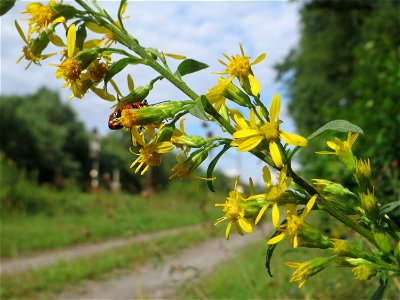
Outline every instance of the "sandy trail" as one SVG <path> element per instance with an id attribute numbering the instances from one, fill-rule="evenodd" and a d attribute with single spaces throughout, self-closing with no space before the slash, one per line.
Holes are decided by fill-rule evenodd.
<path id="1" fill-rule="evenodd" d="M 39 254 L 25 257 L 20 257 L 13 259 L 1 259 L 0 275 L 22 272 L 33 268 L 44 267 L 57 263 L 59 261 L 64 261 L 66 262 L 78 257 L 94 255 L 103 251 L 125 246 L 137 242 L 144 242 L 152 240 L 156 238 L 168 236 L 184 232 L 194 231 L 192 230 L 200 229 L 202 225 L 199 224 L 190 226 L 143 234 L 126 238 L 114 238 L 103 242 L 79 245 L 69 247 L 56 250 L 43 252 Z"/>
<path id="2" fill-rule="evenodd" d="M 68 288 L 56 297 L 58 299 L 166 299 L 173 299 L 176 284 L 183 284 L 185 281 L 203 276 L 215 269 L 220 263 L 231 258 L 236 251 L 250 243 L 258 241 L 265 238 L 265 232 L 272 227 L 265 226 L 260 228 L 250 235 L 241 238 L 238 234 L 233 234 L 228 242 L 222 237 L 214 238 L 203 243 L 186 249 L 177 254 L 164 257 L 163 262 L 157 266 L 151 263 L 147 263 L 140 266 L 133 267 L 134 270 L 111 279 L 103 281 L 85 281 L 81 285 Z"/>

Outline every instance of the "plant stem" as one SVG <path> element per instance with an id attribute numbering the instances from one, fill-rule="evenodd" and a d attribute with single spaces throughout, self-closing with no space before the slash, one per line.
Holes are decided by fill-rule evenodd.
<path id="1" fill-rule="evenodd" d="M 324 208 L 329 214 L 355 231 L 365 238 L 373 244 L 377 246 L 376 242 L 371 232 L 367 229 L 354 222 L 339 210 L 331 203 L 321 195 L 318 193 L 319 192 L 306 182 L 292 170 L 289 164 L 288 172 L 289 176 L 293 178 L 294 181 L 304 189 L 311 195 L 318 194 L 317 200 Z"/>

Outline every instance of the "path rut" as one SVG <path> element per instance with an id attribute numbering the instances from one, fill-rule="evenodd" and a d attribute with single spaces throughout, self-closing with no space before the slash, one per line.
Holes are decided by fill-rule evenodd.
<path id="1" fill-rule="evenodd" d="M 177 284 L 184 284 L 185 281 L 204 276 L 212 271 L 222 262 L 231 258 L 236 251 L 248 244 L 265 238 L 265 232 L 271 229 L 271 226 L 265 225 L 250 235 L 243 237 L 233 234 L 228 242 L 222 237 L 215 238 L 198 245 L 185 249 L 177 254 L 164 257 L 161 265 L 156 266 L 151 263 L 147 263 L 141 266 L 134 266 L 132 272 L 121 274 L 114 278 L 103 281 L 85 281 L 81 285 L 68 288 L 56 297 L 58 299 L 166 299 L 173 299 L 175 288 Z"/>
<path id="2" fill-rule="evenodd" d="M 1 259 L 0 275 L 2 275 L 22 272 L 34 268 L 45 267 L 56 263 L 59 261 L 69 261 L 78 257 L 94 255 L 103 251 L 125 246 L 137 242 L 145 242 L 157 238 L 195 230 L 201 228 L 201 224 L 195 225 L 148 233 L 143 234 L 126 238 L 114 238 L 103 242 L 80 245 L 73 246 L 56 250 L 43 252 L 43 253 L 26 257 L 20 257 L 13 259 Z"/>

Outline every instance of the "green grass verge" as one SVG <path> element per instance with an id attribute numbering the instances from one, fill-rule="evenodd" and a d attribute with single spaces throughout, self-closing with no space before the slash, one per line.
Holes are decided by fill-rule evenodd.
<path id="1" fill-rule="evenodd" d="M 116 274 L 113 271 L 124 269 L 131 269 L 135 266 L 139 266 L 150 260 L 161 263 L 163 255 L 170 254 L 184 248 L 202 242 L 211 236 L 210 231 L 204 230 L 200 230 L 157 239 L 150 242 L 135 243 L 128 246 L 106 251 L 89 257 L 78 258 L 68 262 L 60 262 L 50 267 L 37 269 L 13 275 L 1 276 L 0 299 L 8 299 L 12 298 L 39 299 L 53 297 L 55 293 L 59 292 L 68 285 L 77 284 L 85 279 L 95 279 L 109 277 Z"/>
<path id="2" fill-rule="evenodd" d="M 238 253 L 228 262 L 218 266 L 214 272 L 197 282 L 180 286 L 177 292 L 177 299 L 370 299 L 379 285 L 376 278 L 363 282 L 355 280 L 350 268 L 338 268 L 332 265 L 313 277 L 309 278 L 304 286 L 300 290 L 297 283 L 289 283 L 290 277 L 293 270 L 283 263 L 287 261 L 293 261 L 302 262 L 307 261 L 317 256 L 328 256 L 330 252 L 314 249 L 291 248 L 284 242 L 276 248 L 272 263 L 272 278 L 268 275 L 265 266 L 265 258 L 266 244 L 263 242 L 250 245 Z M 392 284 L 385 293 L 385 299 L 398 299 L 399 291 Z"/>
<path id="3" fill-rule="evenodd" d="M 144 198 L 137 195 L 120 194 L 116 195 L 104 193 L 92 194 L 76 193 L 49 213 L 33 214 L 14 213 L 1 215 L 0 254 L 4 257 L 30 253 L 39 250 L 56 248 L 79 243 L 103 240 L 110 237 L 123 236 L 130 236 L 142 233 L 189 225 L 204 222 L 212 223 L 221 212 L 213 207 L 212 201 L 216 201 L 217 195 L 212 196 L 205 191 L 171 190 L 149 198 Z M 200 211 L 199 206 L 200 201 L 204 201 L 206 209 Z M 218 203 L 225 197 L 219 196 Z"/>

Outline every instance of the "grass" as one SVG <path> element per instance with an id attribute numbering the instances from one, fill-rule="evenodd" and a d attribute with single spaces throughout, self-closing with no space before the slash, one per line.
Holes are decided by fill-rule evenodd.
<path id="1" fill-rule="evenodd" d="M 141 233 L 189 225 L 204 222 L 212 223 L 219 211 L 213 207 L 211 196 L 207 193 L 188 188 L 172 187 L 171 189 L 161 194 L 146 198 L 135 195 L 121 194 L 115 195 L 107 193 L 89 194 L 74 192 L 69 195 L 67 191 L 62 197 L 63 201 L 44 213 L 33 214 L 19 213 L 13 213 L 9 214 L 2 212 L 1 219 L 1 236 L 0 253 L 2 257 L 16 256 L 46 249 L 51 249 L 79 243 L 104 240 L 110 237 L 135 235 Z M 205 204 L 206 210 L 199 209 L 199 204 L 203 200 Z M 220 196 L 219 201 L 225 196 Z"/>
<path id="2" fill-rule="evenodd" d="M 177 299 L 370 299 L 379 285 L 377 279 L 373 278 L 369 281 L 355 281 L 350 268 L 337 268 L 333 264 L 315 276 L 308 279 L 305 285 L 300 290 L 297 283 L 289 283 L 291 274 L 294 269 L 287 267 L 283 262 L 290 261 L 304 262 L 318 256 L 327 256 L 331 253 L 317 249 L 292 248 L 284 242 L 278 246 L 274 254 L 272 266 L 273 279 L 268 275 L 265 266 L 265 259 L 266 245 L 264 241 L 260 243 L 250 245 L 235 255 L 235 257 L 217 268 L 213 273 L 208 275 L 197 282 L 178 287 Z M 398 299 L 399 292 L 393 284 L 385 294 L 387 299 Z"/>
<path id="3" fill-rule="evenodd" d="M 170 254 L 184 248 L 201 242 L 210 237 L 210 232 L 197 230 L 189 233 L 182 233 L 177 235 L 156 239 L 151 242 L 140 243 L 135 243 L 128 246 L 102 252 L 102 253 L 88 257 L 79 258 L 68 262 L 60 262 L 50 267 L 46 268 L 37 269 L 18 274 L 5 276 L 1 277 L 0 299 L 20 298 L 33 299 L 44 298 L 48 298 L 61 291 L 68 285 L 75 285 L 86 279 L 96 279 L 114 276 L 116 270 L 131 269 L 138 266 L 152 259 L 156 263 L 161 263 L 163 255 Z"/>

